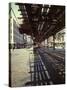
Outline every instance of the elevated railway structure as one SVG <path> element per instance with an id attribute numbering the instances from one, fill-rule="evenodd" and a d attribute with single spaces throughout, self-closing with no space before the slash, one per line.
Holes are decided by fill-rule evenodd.
<path id="1" fill-rule="evenodd" d="M 17 3 L 15 4 L 19 6 L 19 10 L 17 11 L 21 11 L 21 17 L 17 17 L 20 19 L 24 19 L 22 20 L 23 22 L 24 23 L 20 24 L 20 28 L 19 29 L 20 33 L 26 33 L 27 35 L 31 35 L 33 40 L 34 40 L 34 43 L 40 43 L 46 39 L 47 39 L 51 36 L 53 36 L 53 48 L 55 48 L 55 34 L 65 28 L 65 6 L 51 5 L 36 4 L 27 4 L 21 3 Z"/>
<path id="2" fill-rule="evenodd" d="M 35 57 L 33 62 L 30 62 L 30 72 L 29 72 L 31 76 L 31 81 L 26 83 L 26 85 L 42 85 L 57 84 L 61 84 L 65 83 L 65 56 L 63 51 L 63 56 L 61 52 L 60 53 L 56 51 L 51 51 L 53 52 L 46 50 L 44 49 L 46 48 L 40 47 L 40 43 L 46 39 L 49 40 L 47 39 L 51 36 L 53 36 L 53 49 L 55 49 L 55 37 L 56 33 L 64 29 L 65 27 L 65 6 L 51 5 L 35 4 L 27 4 L 17 3 L 15 4 L 19 6 L 19 10 L 17 10 L 21 12 L 21 17 L 18 17 L 18 19 L 23 19 L 23 23 L 21 24 L 20 25 L 19 32 L 23 34 L 23 33 L 27 33 L 26 34 L 31 36 L 34 42 L 34 44 L 38 44 L 38 48 L 34 48 L 34 57 Z"/>
<path id="3" fill-rule="evenodd" d="M 42 85 L 59 84 L 64 84 L 65 82 L 65 50 L 62 51 L 58 50 L 60 51 L 55 50 L 55 37 L 56 33 L 57 33 L 62 30 L 64 30 L 65 26 L 65 6 L 53 5 L 37 4 L 32 4 L 20 3 L 16 3 L 14 4 L 19 6 L 18 13 L 20 10 L 21 14 L 19 14 L 22 16 L 17 18 L 21 20 L 22 20 L 22 24 L 19 24 L 20 28 L 19 26 L 19 31 L 21 34 L 25 34 L 30 35 L 34 43 L 34 45 L 38 45 L 38 47 L 34 47 L 33 51 L 34 55 L 34 59 L 31 63 L 31 60 L 29 60 L 29 64 L 30 70 L 29 72 L 30 76 L 30 81 L 24 84 L 27 86 L 31 85 L 33 86 L 38 85 Z M 51 36 L 53 36 L 53 42 L 52 40 L 53 44 L 53 50 L 45 49 L 45 47 L 43 47 L 42 48 L 41 43 L 47 39 L 47 43 L 48 42 L 48 38 Z M 30 54 L 31 56 L 31 53 Z"/>

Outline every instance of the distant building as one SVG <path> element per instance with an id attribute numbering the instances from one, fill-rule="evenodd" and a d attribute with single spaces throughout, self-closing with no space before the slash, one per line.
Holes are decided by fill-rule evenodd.
<path id="1" fill-rule="evenodd" d="M 27 35 L 27 46 L 32 46 L 33 42 L 32 38 L 30 37 L 32 36 Z"/>
<path id="2" fill-rule="evenodd" d="M 55 42 L 53 40 L 53 36 L 51 36 L 47 39 L 44 39 L 46 40 L 41 42 L 42 46 L 49 47 L 49 48 L 53 48 L 53 43 L 55 43 L 55 44 L 55 48 L 65 48 L 65 42 L 64 38 L 65 36 L 65 32 L 65 31 L 63 30 L 59 31 L 57 34 L 56 32 L 55 38 Z"/>
<path id="3" fill-rule="evenodd" d="M 56 32 L 55 39 L 55 48 L 64 48 L 65 47 L 65 43 L 64 38 L 65 34 L 64 30 L 59 31 L 57 34 Z M 48 38 L 48 43 L 49 47 L 53 47 L 53 37 L 52 36 Z"/>

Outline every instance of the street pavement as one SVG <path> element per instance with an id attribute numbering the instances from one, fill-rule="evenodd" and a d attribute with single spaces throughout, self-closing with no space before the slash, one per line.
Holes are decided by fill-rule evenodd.
<path id="1" fill-rule="evenodd" d="M 36 49 L 36 51 L 32 49 L 34 48 L 25 48 L 23 49 L 16 49 L 11 51 L 11 79 L 12 87 L 15 87 L 28 86 L 44 85 L 57 84 L 63 84 L 65 82 L 64 77 L 65 74 L 62 74 L 66 71 L 63 70 L 65 69 L 64 66 L 64 58 L 60 58 L 60 57 L 64 57 L 64 53 L 63 51 L 59 53 L 56 49 L 56 51 L 52 51 L 48 50 L 50 51 L 47 50 L 47 52 L 44 48 L 40 48 Z M 58 74 L 60 74 L 61 72 L 61 75 Z M 62 69 L 62 72 L 61 71 Z"/>
<path id="2" fill-rule="evenodd" d="M 19 86 L 25 86 L 25 83 L 29 81 L 30 81 L 30 77 L 29 70 L 30 72 L 29 68 L 30 70 L 29 64 L 29 60 L 33 60 L 33 48 L 25 49 L 27 48 L 23 49 L 15 49 L 11 51 L 11 83 L 12 87 L 19 87 L 17 86 L 21 87 Z M 31 55 L 31 53 L 32 53 L 32 54 Z"/>

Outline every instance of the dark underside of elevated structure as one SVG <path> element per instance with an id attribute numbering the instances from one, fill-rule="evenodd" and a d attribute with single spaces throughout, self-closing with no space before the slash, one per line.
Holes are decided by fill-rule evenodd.
<path id="1" fill-rule="evenodd" d="M 19 19 L 23 19 L 23 23 L 21 24 L 19 29 L 20 33 L 26 33 L 27 35 L 31 35 L 34 41 L 37 42 L 41 42 L 47 38 L 48 38 L 53 35 L 54 35 L 58 32 L 64 28 L 65 28 L 65 6 L 48 5 L 36 4 L 27 4 L 17 3 L 15 4 L 19 6 L 19 10 L 17 11 L 21 11 L 21 13 L 22 17 L 18 17 Z"/>

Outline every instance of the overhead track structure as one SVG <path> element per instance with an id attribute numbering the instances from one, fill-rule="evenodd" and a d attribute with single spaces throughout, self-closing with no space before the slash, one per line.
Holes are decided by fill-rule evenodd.
<path id="1" fill-rule="evenodd" d="M 41 42 L 47 38 L 48 38 L 53 35 L 54 35 L 58 32 L 64 28 L 65 28 L 65 6 L 52 5 L 48 5 L 36 4 L 29 4 L 17 3 L 15 4 L 19 6 L 19 10 L 17 11 L 21 11 L 21 13 L 22 17 L 20 17 L 22 18 L 18 17 L 19 19 L 23 19 L 23 23 L 21 24 L 19 29 L 20 33 L 25 33 L 32 36 L 36 42 Z"/>

